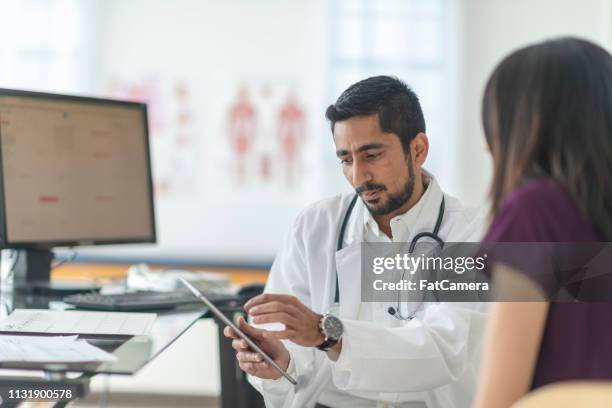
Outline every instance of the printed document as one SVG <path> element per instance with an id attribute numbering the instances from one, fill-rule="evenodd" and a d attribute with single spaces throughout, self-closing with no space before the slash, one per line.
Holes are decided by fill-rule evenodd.
<path id="1" fill-rule="evenodd" d="M 109 362 L 116 361 L 117 357 L 98 348 L 91 345 L 84 340 L 78 340 L 76 336 L 56 336 L 52 337 L 42 336 L 22 336 L 0 335 L 0 362 L 37 362 L 47 363 L 103 362 Z"/>
<path id="2" fill-rule="evenodd" d="M 148 335 L 156 318 L 156 314 L 152 313 L 101 312 L 64 310 L 60 311 L 41 309 L 17 309 L 4 319 L 0 320 L 0 332 L 38 333 L 55 334 L 100 335 Z"/>

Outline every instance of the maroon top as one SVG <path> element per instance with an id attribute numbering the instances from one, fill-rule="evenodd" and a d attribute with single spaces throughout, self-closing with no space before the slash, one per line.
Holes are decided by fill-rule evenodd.
<path id="1" fill-rule="evenodd" d="M 532 389 L 550 383 L 567 380 L 588 379 L 612 379 L 612 303 L 554 303 L 550 305 L 532 385 Z M 513 191 L 503 204 L 484 239 L 485 242 L 594 242 L 600 240 L 591 223 L 583 217 L 572 198 L 561 185 L 550 179 L 537 179 L 529 182 Z M 549 271 L 539 272 L 532 271 L 525 274 L 540 284 L 544 276 L 550 276 Z"/>

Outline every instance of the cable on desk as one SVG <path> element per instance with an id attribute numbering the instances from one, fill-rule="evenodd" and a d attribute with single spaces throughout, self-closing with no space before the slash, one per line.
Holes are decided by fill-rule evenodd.
<path id="1" fill-rule="evenodd" d="M 7 274 L 4 280 L 8 281 L 13 277 L 15 270 L 20 258 L 22 250 L 10 249 L 12 261 Z M 78 255 L 78 252 L 73 249 L 73 247 L 69 247 L 72 252 L 68 257 L 57 262 L 51 265 L 51 269 L 57 268 L 67 263 L 74 261 Z"/>
<path id="2" fill-rule="evenodd" d="M 18 262 L 20 257 L 21 251 L 15 249 L 11 249 L 11 256 L 13 260 L 6 276 L 3 280 L 5 281 L 9 281 L 11 280 L 14 274 L 15 268 Z"/>
<path id="3" fill-rule="evenodd" d="M 78 255 L 78 252 L 71 247 L 68 249 L 72 251 L 72 253 L 68 257 L 59 261 L 54 264 L 52 264 L 51 269 L 54 269 L 59 267 L 67 263 L 74 261 Z"/>

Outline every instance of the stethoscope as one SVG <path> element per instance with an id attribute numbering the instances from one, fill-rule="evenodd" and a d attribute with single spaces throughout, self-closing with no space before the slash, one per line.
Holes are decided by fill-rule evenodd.
<path id="1" fill-rule="evenodd" d="M 442 250 L 444 246 L 444 242 L 438 235 L 443 219 L 445 208 L 445 200 L 443 195 L 442 197 L 437 218 L 434 228 L 432 232 L 420 232 L 414 236 L 409 246 L 408 253 L 412 254 L 419 240 L 423 238 L 429 238 L 434 240 Z M 357 193 L 352 199 L 345 213 L 340 227 L 336 250 L 339 251 L 343 249 L 343 242 L 346 228 L 354 207 L 358 198 Z M 398 291 L 397 298 L 397 303 L 395 307 L 391 306 L 387 310 L 389 314 L 400 320 L 413 320 L 415 313 L 412 313 L 407 316 L 404 316 L 401 310 L 401 306 L 400 291 Z M 334 301 L 335 305 L 339 303 L 339 291 L 338 272 L 336 267 L 336 285 Z M 401 280 L 403 280 L 406 271 L 403 271 Z"/>

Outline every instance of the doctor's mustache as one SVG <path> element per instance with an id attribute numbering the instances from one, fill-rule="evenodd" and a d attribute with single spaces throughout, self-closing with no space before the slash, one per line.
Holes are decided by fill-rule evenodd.
<path id="1" fill-rule="evenodd" d="M 356 193 L 360 194 L 363 193 L 367 191 L 380 190 L 386 190 L 386 186 L 382 184 L 371 183 L 367 183 L 361 186 L 360 186 L 355 189 Z"/>

